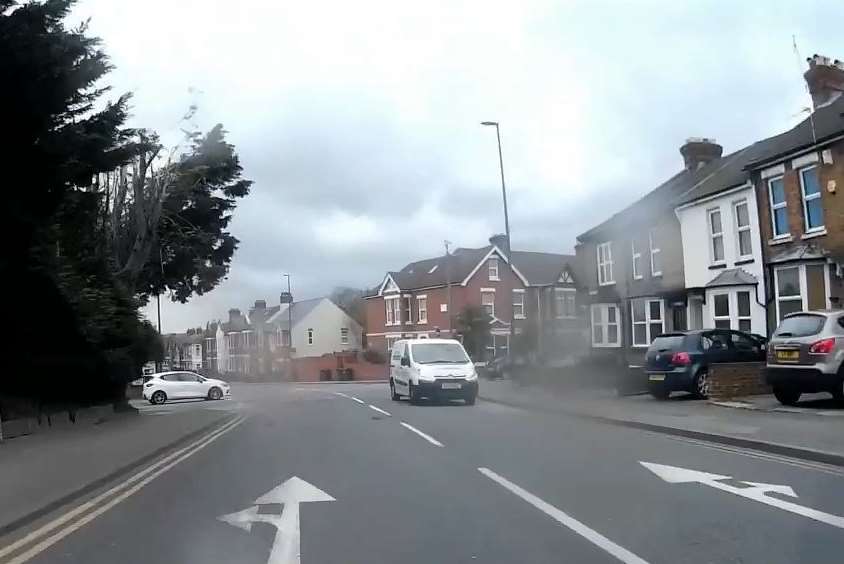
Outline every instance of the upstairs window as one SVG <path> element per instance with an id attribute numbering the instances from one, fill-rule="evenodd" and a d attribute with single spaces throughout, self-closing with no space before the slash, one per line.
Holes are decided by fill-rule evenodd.
<path id="1" fill-rule="evenodd" d="M 412 316 L 411 297 L 405 297 L 401 299 L 403 299 L 404 319 L 405 323 L 412 323 Z"/>
<path id="2" fill-rule="evenodd" d="M 427 323 L 427 297 L 417 297 L 418 319 L 418 323 Z"/>
<path id="3" fill-rule="evenodd" d="M 661 249 L 659 248 L 655 230 L 651 229 L 649 232 L 649 244 L 650 254 L 651 272 L 652 276 L 659 276 L 662 274 L 661 257 Z"/>
<path id="4" fill-rule="evenodd" d="M 824 226 L 823 211 L 820 186 L 816 166 L 804 168 L 799 171 L 802 197 L 805 229 L 806 233 L 822 230 Z"/>
<path id="5" fill-rule="evenodd" d="M 307 333 L 307 344 L 309 345 L 313 345 L 314 341 L 314 331 L 312 328 L 308 328 Z"/>
<path id="6" fill-rule="evenodd" d="M 349 329 L 344 327 L 340 329 L 340 343 L 343 345 L 348 345 L 349 343 Z"/>
<path id="7" fill-rule="evenodd" d="M 599 285 L 608 285 L 614 283 L 613 267 L 611 242 L 606 242 L 598 245 L 597 248 L 597 257 L 598 281 Z"/>
<path id="8" fill-rule="evenodd" d="M 734 213 L 736 232 L 737 249 L 739 259 L 752 257 L 751 236 L 751 228 L 747 201 L 743 200 L 734 203 Z"/>
<path id="9" fill-rule="evenodd" d="M 512 291 L 513 305 L 513 314 L 514 318 L 519 319 L 525 319 L 525 292 L 517 289 Z"/>
<path id="10" fill-rule="evenodd" d="M 637 248 L 636 240 L 634 238 L 631 243 L 632 255 L 632 274 L 634 279 L 638 280 L 643 278 L 641 267 L 641 252 Z"/>
<path id="11" fill-rule="evenodd" d="M 495 316 L 495 292 L 481 292 L 481 303 L 484 310 L 491 318 Z"/>
<path id="12" fill-rule="evenodd" d="M 772 228 L 774 238 L 788 237 L 789 233 L 787 210 L 783 177 L 779 176 L 768 181 Z"/>
<path id="13" fill-rule="evenodd" d="M 710 256 L 712 264 L 723 263 L 725 259 L 724 254 L 724 249 L 723 228 L 720 209 L 716 208 L 708 211 L 708 218 L 710 234 Z"/>
<path id="14" fill-rule="evenodd" d="M 499 281 L 499 275 L 498 260 L 495 256 L 491 258 L 490 257 L 487 264 L 488 268 L 488 279 L 491 281 Z"/>

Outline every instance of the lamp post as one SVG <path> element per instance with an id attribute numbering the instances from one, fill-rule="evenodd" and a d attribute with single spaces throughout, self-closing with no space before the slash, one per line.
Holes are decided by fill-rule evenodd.
<path id="1" fill-rule="evenodd" d="M 499 123 L 494 121 L 485 121 L 480 124 L 486 126 L 495 126 L 498 147 L 501 182 L 505 228 L 505 235 L 507 243 L 507 260 L 509 264 L 512 258 L 509 221 L 507 199 L 505 179 L 503 167 L 503 160 L 500 134 Z M 510 324 L 507 355 L 510 356 L 512 343 L 514 332 L 514 309 L 512 303 L 512 289 L 511 287 L 510 306 L 511 311 L 510 320 Z"/>

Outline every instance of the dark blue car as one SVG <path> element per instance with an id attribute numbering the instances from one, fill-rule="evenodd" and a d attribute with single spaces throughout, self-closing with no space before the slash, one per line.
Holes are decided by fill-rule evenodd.
<path id="1" fill-rule="evenodd" d="M 706 398 L 709 393 L 708 371 L 710 364 L 722 362 L 748 362 L 765 360 L 765 341 L 763 337 L 729 329 L 705 329 L 682 332 L 676 332 L 660 335 L 653 340 L 646 354 L 646 371 L 648 379 L 648 387 L 651 394 L 658 399 L 667 399 L 672 391 L 687 391 L 700 398 Z"/>

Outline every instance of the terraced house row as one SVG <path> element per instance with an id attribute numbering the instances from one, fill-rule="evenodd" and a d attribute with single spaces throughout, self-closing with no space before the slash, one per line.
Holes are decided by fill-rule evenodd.
<path id="1" fill-rule="evenodd" d="M 609 356 L 633 366 L 641 364 L 647 346 L 655 336 L 666 331 L 712 327 L 736 329 L 764 335 L 769 334 L 784 315 L 795 311 L 839 307 L 844 290 L 844 203 L 838 189 L 844 187 L 844 62 L 817 55 L 810 59 L 804 76 L 814 103 L 809 115 L 793 129 L 724 155 L 722 147 L 710 138 L 690 138 L 680 149 L 684 168 L 639 200 L 577 238 L 576 254 L 581 288 L 588 311 L 592 354 Z"/>

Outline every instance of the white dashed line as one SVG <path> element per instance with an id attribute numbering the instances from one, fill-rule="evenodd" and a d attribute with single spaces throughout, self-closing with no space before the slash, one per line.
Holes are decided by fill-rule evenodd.
<path id="1" fill-rule="evenodd" d="M 351 396 L 341 392 L 334 392 L 335 395 L 351 399 Z"/>
<path id="2" fill-rule="evenodd" d="M 477 468 L 483 474 L 503 487 L 529 503 L 574 532 L 583 537 L 626 564 L 648 564 L 646 561 L 624 548 L 616 544 L 606 537 L 555 507 L 487 468 Z"/>
<path id="3" fill-rule="evenodd" d="M 356 402 L 362 405 L 366 405 L 366 402 L 356 397 L 351 396 L 350 398 Z"/>
<path id="4" fill-rule="evenodd" d="M 401 425 L 423 438 L 432 444 L 439 447 L 445 446 L 440 442 L 431 436 L 410 425 L 402 420 Z"/>
<path id="5" fill-rule="evenodd" d="M 378 407 L 371 404 L 369 404 L 369 407 L 375 411 L 382 414 L 386 416 L 390 416 L 392 415 L 388 412 L 379 408 Z"/>

